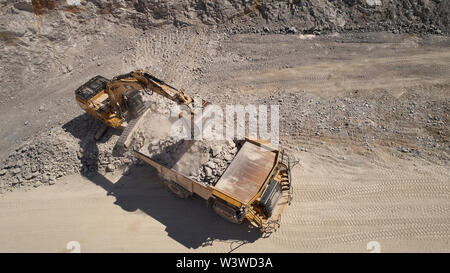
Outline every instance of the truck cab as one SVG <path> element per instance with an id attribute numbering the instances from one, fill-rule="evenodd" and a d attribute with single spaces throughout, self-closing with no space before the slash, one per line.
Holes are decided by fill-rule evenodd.
<path id="1" fill-rule="evenodd" d="M 278 224 L 281 213 L 285 206 L 289 203 L 291 198 L 290 171 L 289 163 L 283 163 L 282 160 L 286 156 L 278 150 L 274 150 L 269 146 L 257 141 L 246 139 L 243 143 L 238 153 L 219 180 L 214 186 L 211 186 L 212 195 L 209 201 L 214 211 L 222 217 L 227 220 L 234 223 L 241 223 L 246 219 L 253 225 L 262 229 L 275 228 Z"/>

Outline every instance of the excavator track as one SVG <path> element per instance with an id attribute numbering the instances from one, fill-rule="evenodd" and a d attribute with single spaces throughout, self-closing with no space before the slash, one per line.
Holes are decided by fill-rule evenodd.
<path id="1" fill-rule="evenodd" d="M 123 156 L 130 143 L 130 138 L 132 134 L 137 127 L 137 126 L 150 109 L 149 105 L 147 104 L 146 103 L 146 107 L 142 114 L 136 118 L 129 121 L 127 126 L 126 127 L 123 131 L 115 145 L 113 151 L 113 155 L 116 156 Z"/>

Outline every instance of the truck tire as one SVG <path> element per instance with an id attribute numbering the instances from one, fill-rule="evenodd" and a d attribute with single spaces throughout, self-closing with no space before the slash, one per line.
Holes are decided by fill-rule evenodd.
<path id="1" fill-rule="evenodd" d="M 216 201 L 212 204 L 212 208 L 219 216 L 228 221 L 235 224 L 241 224 L 243 220 L 239 218 L 236 210 L 226 205 L 221 202 Z"/>
<path id="2" fill-rule="evenodd" d="M 164 183 L 167 189 L 178 198 L 185 199 L 189 197 L 190 195 L 190 193 L 185 189 L 183 187 L 172 181 L 165 181 Z"/>

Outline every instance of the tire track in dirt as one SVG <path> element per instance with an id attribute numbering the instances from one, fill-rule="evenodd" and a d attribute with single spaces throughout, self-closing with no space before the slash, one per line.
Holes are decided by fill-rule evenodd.
<path id="1" fill-rule="evenodd" d="M 344 186 L 349 187 L 373 187 L 396 186 L 405 186 L 404 183 L 408 183 L 405 185 L 413 185 L 429 187 L 441 187 L 450 190 L 450 185 L 448 185 L 447 181 L 435 179 L 417 178 L 406 178 L 402 177 L 396 178 L 363 178 L 347 176 L 348 177 L 340 176 L 342 177 L 337 176 L 337 177 L 320 178 L 312 177 L 301 177 L 306 180 L 311 179 L 308 183 L 302 183 L 301 185 L 302 189 L 311 190 L 315 190 L 332 187 L 340 187 Z M 361 184 L 364 183 L 365 185 Z"/>
<path id="2" fill-rule="evenodd" d="M 334 189 L 302 189 L 298 187 L 294 187 L 294 194 L 302 201 L 311 201 L 318 200 L 327 201 L 343 199 L 350 200 L 365 198 L 373 196 L 377 200 L 392 200 L 401 197 L 417 198 L 430 197 L 435 197 L 450 198 L 450 188 L 446 186 L 418 185 L 392 185 L 381 183 L 380 184 L 367 186 L 360 186 L 352 188 Z"/>
<path id="3" fill-rule="evenodd" d="M 204 56 L 202 56 L 211 46 L 214 47 L 213 39 L 205 34 L 203 30 L 199 29 L 188 29 L 186 30 L 178 30 L 173 33 L 166 34 L 161 31 L 156 31 L 150 36 L 143 36 L 137 42 L 135 54 L 135 59 L 138 66 L 147 69 L 153 74 L 156 70 L 159 77 L 166 82 L 172 85 L 181 88 L 191 86 L 194 80 L 193 73 L 193 69 L 199 66 L 198 63 Z"/>
<path id="4" fill-rule="evenodd" d="M 320 170 L 315 168 L 308 170 L 318 175 L 296 173 L 297 178 L 294 182 L 294 199 L 291 206 L 286 209 L 282 219 L 281 226 L 277 233 L 273 235 L 272 243 L 291 250 L 312 251 L 318 251 L 329 248 L 338 249 L 345 245 L 369 242 L 375 240 L 383 240 L 396 241 L 400 240 L 415 241 L 426 239 L 446 240 L 450 239 L 450 218 L 448 217 L 450 209 L 450 188 L 446 179 L 437 177 L 430 178 L 427 174 L 414 173 L 413 177 L 406 172 L 387 169 L 379 169 L 375 172 L 370 172 L 360 173 L 356 171 L 347 175 L 340 172 L 346 167 L 332 162 L 325 165 L 333 166 L 329 173 L 336 172 L 336 176 L 323 175 Z"/>
<path id="5" fill-rule="evenodd" d="M 312 234 L 305 233 L 305 234 L 289 232 L 282 232 L 283 236 L 276 239 L 277 243 L 284 245 L 291 249 L 309 249 L 309 250 L 328 247 L 345 244 L 348 244 L 360 242 L 366 242 L 376 240 L 408 239 L 420 239 L 425 238 L 429 239 L 450 238 L 450 224 L 430 224 L 424 227 L 417 225 L 410 227 L 382 228 L 381 229 L 365 231 L 344 233 L 340 232 L 338 234 L 302 240 L 291 240 L 296 237 L 302 238 L 307 234 L 310 238 Z"/>
<path id="6" fill-rule="evenodd" d="M 290 215 L 287 222 L 291 224 L 304 227 L 319 226 L 327 226 L 331 227 L 336 226 L 347 227 L 356 227 L 365 226 L 369 227 L 382 226 L 415 226 L 420 225 L 425 226 L 431 222 L 441 224 L 450 224 L 450 218 L 446 217 L 429 217 L 429 216 L 421 218 L 399 218 L 398 216 L 389 218 L 385 214 L 376 216 L 372 214 L 370 214 L 370 218 L 355 219 L 355 217 L 368 216 L 369 214 L 350 215 L 337 215 L 327 211 L 329 213 L 329 217 L 325 219 L 323 218 L 306 215 L 295 215 L 297 214 Z M 444 214 L 435 215 L 438 216 L 448 216 Z M 384 217 L 382 218 L 376 218 L 378 217 Z"/>
<path id="7" fill-rule="evenodd" d="M 168 61 L 166 72 L 163 77 L 164 77 L 165 81 L 169 82 L 173 82 L 178 81 L 176 82 L 184 83 L 186 76 L 187 71 L 181 66 L 185 66 L 193 61 L 192 55 L 189 54 L 193 52 L 192 49 L 197 48 L 201 40 L 199 35 L 191 35 L 187 41 L 186 40 L 186 45 L 182 51 L 174 58 Z"/>
<path id="8" fill-rule="evenodd" d="M 381 56 L 376 58 L 343 60 L 345 59 L 339 59 L 331 62 L 332 56 L 327 56 L 328 63 L 319 59 L 319 64 L 297 66 L 281 69 L 272 67 L 256 75 L 245 70 L 239 70 L 234 73 L 237 81 L 243 86 L 254 84 L 260 87 L 265 86 L 263 89 L 269 89 L 285 85 L 292 88 L 299 86 L 309 91 L 318 90 L 322 95 L 325 87 L 327 93 L 340 92 L 344 90 L 351 90 L 352 88 L 363 89 L 373 89 L 375 85 L 380 89 L 388 83 L 399 88 L 426 82 L 432 83 L 448 81 L 447 76 L 449 67 L 444 60 L 449 58 L 448 52 L 437 52 L 424 53 L 419 51 L 414 53 L 409 56 Z M 417 70 L 409 71 L 414 67 L 422 65 L 428 65 L 431 63 L 435 65 L 432 68 L 435 76 L 431 78 L 428 76 L 429 70 Z M 400 72 L 399 67 L 408 70 L 408 73 Z"/>
<path id="9" fill-rule="evenodd" d="M 297 214 L 293 214 L 289 217 L 298 218 L 302 218 L 308 215 L 309 211 L 320 214 L 329 214 L 331 219 L 339 219 L 359 217 L 391 217 L 395 218 L 401 215 L 428 216 L 446 216 L 450 214 L 450 205 L 441 205 L 415 206 L 414 203 L 401 205 L 388 204 L 382 205 L 368 203 L 366 206 L 356 207 L 352 204 L 340 202 L 338 206 L 334 203 L 327 206 L 319 206 L 315 203 L 309 204 L 308 206 L 297 204 L 295 205 L 303 207 L 301 213 Z"/>

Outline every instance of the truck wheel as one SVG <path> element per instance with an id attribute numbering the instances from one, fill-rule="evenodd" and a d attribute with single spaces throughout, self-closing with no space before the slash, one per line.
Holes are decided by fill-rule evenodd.
<path id="1" fill-rule="evenodd" d="M 164 183 L 165 185 L 168 189 L 171 192 L 177 197 L 183 199 L 185 199 L 189 197 L 190 195 L 190 193 L 185 189 L 181 186 L 171 181 L 165 181 Z"/>
<path id="2" fill-rule="evenodd" d="M 232 208 L 226 205 L 219 202 L 214 202 L 212 206 L 213 209 L 219 216 L 228 221 L 235 224 L 239 224 L 243 221 L 239 219 L 237 215 L 237 212 Z"/>

